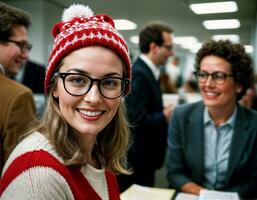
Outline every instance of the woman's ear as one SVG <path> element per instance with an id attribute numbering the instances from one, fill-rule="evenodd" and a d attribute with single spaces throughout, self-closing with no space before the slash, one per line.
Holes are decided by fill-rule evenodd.
<path id="1" fill-rule="evenodd" d="M 54 98 L 58 98 L 58 92 L 56 86 L 53 91 L 53 96 Z"/>

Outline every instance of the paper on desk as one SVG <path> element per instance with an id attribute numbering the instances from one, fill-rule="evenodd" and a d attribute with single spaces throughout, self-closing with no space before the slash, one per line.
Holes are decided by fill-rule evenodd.
<path id="1" fill-rule="evenodd" d="M 175 199 L 176 200 L 198 200 L 198 198 L 199 196 L 191 194 L 185 193 L 178 193 L 178 194 Z"/>
<path id="2" fill-rule="evenodd" d="M 124 192 L 121 195 L 121 200 L 171 200 L 172 197 L 175 191 L 171 189 L 167 189 L 148 187 L 142 186 L 135 184 L 134 184 Z"/>
<path id="3" fill-rule="evenodd" d="M 239 197 L 237 193 L 233 192 L 224 192 L 208 190 L 201 190 L 200 195 L 200 196 L 195 195 L 186 193 L 179 193 L 176 198 L 175 200 L 239 200 Z"/>
<path id="4" fill-rule="evenodd" d="M 200 193 L 199 200 L 239 200 L 239 197 L 237 193 L 235 192 L 224 192 L 208 190 L 201 190 Z"/>

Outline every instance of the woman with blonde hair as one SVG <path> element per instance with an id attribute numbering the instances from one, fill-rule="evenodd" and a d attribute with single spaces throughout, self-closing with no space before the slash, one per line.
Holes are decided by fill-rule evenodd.
<path id="1" fill-rule="evenodd" d="M 122 99 L 129 91 L 131 67 L 127 45 L 119 32 L 115 29 L 113 20 L 108 15 L 94 15 L 91 9 L 82 5 L 73 5 L 64 11 L 62 21 L 55 25 L 52 32 L 55 38 L 46 73 L 45 82 L 45 91 L 48 96 L 47 104 L 42 120 L 29 130 L 26 138 L 15 148 L 4 167 L 0 187 L 0 199 L 99 199 L 108 199 L 112 200 L 119 199 L 119 190 L 114 173 L 130 173 L 125 167 L 125 156 L 129 140 L 129 131 Z"/>

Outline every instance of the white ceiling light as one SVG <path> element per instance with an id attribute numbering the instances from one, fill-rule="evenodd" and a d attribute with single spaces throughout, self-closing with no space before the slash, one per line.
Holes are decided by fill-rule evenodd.
<path id="1" fill-rule="evenodd" d="M 115 21 L 114 19 L 115 26 L 117 30 L 133 30 L 137 28 L 137 24 L 134 23 L 134 22 L 124 19 L 116 19 Z"/>
<path id="2" fill-rule="evenodd" d="M 254 50 L 253 46 L 249 45 L 246 45 L 244 46 L 247 53 L 252 53 Z"/>
<path id="3" fill-rule="evenodd" d="M 131 36 L 130 38 L 130 42 L 135 43 L 133 44 L 138 44 L 139 42 L 139 36 Z"/>
<path id="4" fill-rule="evenodd" d="M 206 29 L 233 29 L 238 28 L 240 27 L 240 23 L 239 20 L 235 19 L 225 19 L 223 20 L 209 20 L 203 21 L 203 24 Z"/>
<path id="5" fill-rule="evenodd" d="M 217 41 L 218 40 L 230 40 L 232 42 L 238 43 L 240 39 L 240 37 L 239 36 L 235 34 L 230 34 L 232 35 L 213 35 L 212 38 L 213 39 Z"/>
<path id="6" fill-rule="evenodd" d="M 184 44 L 189 44 L 196 43 L 198 41 L 197 38 L 196 38 L 192 36 L 184 36 L 184 37 L 182 36 L 180 37 L 174 37 L 174 43 L 177 44 L 181 44 L 179 45 Z"/>
<path id="7" fill-rule="evenodd" d="M 235 12 L 238 10 L 238 6 L 237 6 L 236 2 L 232 1 L 227 1 L 223 2 L 218 2 L 206 3 L 192 4 L 191 3 L 190 8 L 194 13 L 199 14 L 204 14 L 221 13 Z"/>
<path id="8" fill-rule="evenodd" d="M 183 47 L 181 48 L 187 49 L 194 53 L 196 52 L 201 48 L 202 44 L 203 43 L 197 42 L 196 43 L 188 44 L 189 45 L 185 44 L 181 45 Z"/>

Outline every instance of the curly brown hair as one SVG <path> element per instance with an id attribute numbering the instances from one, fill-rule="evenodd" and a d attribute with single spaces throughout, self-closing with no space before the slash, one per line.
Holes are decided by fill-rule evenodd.
<path id="1" fill-rule="evenodd" d="M 204 57 L 211 55 L 217 56 L 224 59 L 228 62 L 230 63 L 231 69 L 235 82 L 239 84 L 243 88 L 241 92 L 237 95 L 237 100 L 240 100 L 245 94 L 247 89 L 253 84 L 254 80 L 254 70 L 252 66 L 252 61 L 250 57 L 246 52 L 243 45 L 242 45 L 238 43 L 237 44 L 233 43 L 228 40 L 221 40 L 217 41 L 211 40 L 203 44 L 199 51 L 197 52 L 195 60 L 195 68 L 198 72 L 200 69 L 200 64 Z"/>

